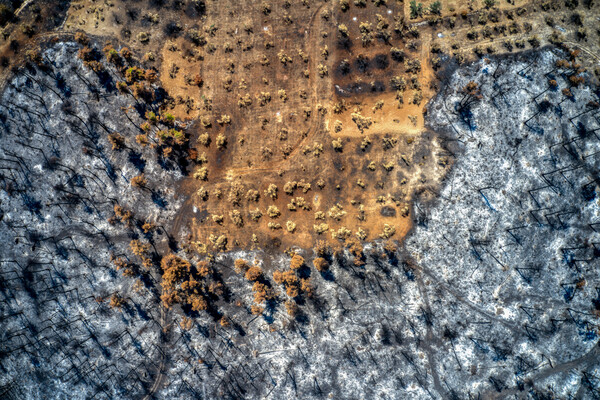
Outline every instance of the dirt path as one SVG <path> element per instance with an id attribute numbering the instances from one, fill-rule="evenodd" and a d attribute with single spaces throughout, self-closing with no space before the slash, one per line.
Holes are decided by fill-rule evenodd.
<path id="1" fill-rule="evenodd" d="M 433 379 L 433 389 L 441 396 L 443 396 L 445 392 L 441 386 L 439 372 L 437 366 L 435 354 L 436 346 L 432 346 L 432 344 L 439 344 L 439 338 L 433 336 L 432 324 L 426 324 L 426 338 L 423 342 L 423 346 L 428 360 L 429 369 Z M 426 311 L 430 312 L 431 308 L 428 294 L 424 283 L 422 274 L 416 274 L 416 279 L 419 291 L 425 303 Z"/>
<path id="2" fill-rule="evenodd" d="M 23 9 L 35 0 L 26 0 L 14 13 L 17 17 Z"/>
<path id="3" fill-rule="evenodd" d="M 564 41 L 564 43 L 574 47 L 578 48 L 582 50 L 588 54 L 593 57 L 597 60 L 600 61 L 600 56 L 597 55 L 587 48 L 578 43 L 568 41 Z"/>
<path id="4" fill-rule="evenodd" d="M 570 371 L 574 369 L 580 369 L 585 370 L 597 365 L 600 359 L 600 347 L 596 345 L 586 354 L 574 360 L 550 367 L 542 370 L 528 379 L 534 382 L 547 378 L 557 374 Z M 518 395 L 519 391 L 516 387 L 514 388 L 506 389 L 499 392 L 495 391 L 489 391 L 483 394 L 482 398 L 489 399 L 506 399 L 510 397 Z"/>
<path id="5" fill-rule="evenodd" d="M 150 400 L 161 386 L 166 375 L 166 354 L 164 344 L 165 346 L 165 337 L 168 332 L 163 331 L 160 335 L 159 347 L 161 354 L 161 358 L 158 370 L 158 373 L 154 382 L 147 395 L 142 399 L 146 400 Z M 160 324 L 165 330 L 167 327 L 167 320 L 165 307 L 161 305 L 160 308 Z"/>
<path id="6" fill-rule="evenodd" d="M 430 270 L 415 262 L 415 268 L 417 272 L 417 281 L 420 292 L 424 299 L 429 310 L 429 300 L 423 282 L 423 277 L 426 276 L 437 286 L 461 303 L 478 314 L 489 320 L 503 325 L 517 335 L 523 334 L 522 328 L 510 322 L 489 313 L 485 310 L 477 306 L 460 293 L 453 289 L 440 279 Z M 567 372 L 576 369 L 585 370 L 590 368 L 598 363 L 600 359 L 600 346 L 594 346 L 589 352 L 576 359 L 557 365 L 552 365 L 529 377 L 532 382 L 538 381 L 560 373 Z M 430 372 L 432 373 L 434 384 L 434 388 L 438 394 L 443 395 L 445 392 L 440 383 L 440 379 L 435 367 L 434 349 L 431 345 L 431 343 L 439 342 L 439 338 L 433 336 L 430 328 L 428 326 L 426 335 L 425 350 L 430 363 Z M 484 393 L 481 398 L 490 399 L 504 399 L 518 394 L 518 388 L 509 388 L 501 392 L 491 391 Z"/>

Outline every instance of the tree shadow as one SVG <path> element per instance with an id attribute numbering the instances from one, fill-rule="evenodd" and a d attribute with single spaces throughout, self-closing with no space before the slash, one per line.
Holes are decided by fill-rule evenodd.
<path id="1" fill-rule="evenodd" d="M 128 157 L 129 160 L 140 173 L 143 173 L 146 165 L 146 161 L 142 158 L 142 154 L 134 150 L 130 150 Z"/>
<path id="2" fill-rule="evenodd" d="M 151 198 L 154 204 L 156 204 L 159 208 L 164 209 L 167 207 L 168 203 L 161 195 L 159 191 L 151 190 Z"/>
<path id="3" fill-rule="evenodd" d="M 328 270 L 320 272 L 321 277 L 326 281 L 335 282 L 335 277 L 333 273 L 329 268 Z"/>

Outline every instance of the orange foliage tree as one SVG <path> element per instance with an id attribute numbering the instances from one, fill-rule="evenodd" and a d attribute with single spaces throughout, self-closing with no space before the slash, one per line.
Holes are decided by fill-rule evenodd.
<path id="1" fill-rule="evenodd" d="M 313 263 L 318 272 L 323 272 L 327 270 L 328 270 L 329 266 L 327 261 L 322 257 L 318 257 L 313 260 Z"/>
<path id="2" fill-rule="evenodd" d="M 294 254 L 291 259 L 290 264 L 290 269 L 295 270 L 300 269 L 303 265 L 304 267 L 304 262 L 305 262 L 303 257 L 297 254 Z"/>

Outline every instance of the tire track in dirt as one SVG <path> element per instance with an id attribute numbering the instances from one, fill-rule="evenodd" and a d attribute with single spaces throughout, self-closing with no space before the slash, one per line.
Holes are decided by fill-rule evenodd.
<path id="1" fill-rule="evenodd" d="M 167 321 L 165 307 L 161 305 L 160 308 L 160 324 L 163 329 L 159 336 L 159 342 L 158 347 L 160 351 L 161 355 L 160 363 L 158 369 L 158 373 L 154 382 L 147 395 L 142 400 L 150 400 L 154 395 L 160 387 L 166 375 L 166 354 L 164 348 L 165 342 L 165 338 L 168 333 L 169 332 L 164 330 L 167 329 L 166 323 Z"/>

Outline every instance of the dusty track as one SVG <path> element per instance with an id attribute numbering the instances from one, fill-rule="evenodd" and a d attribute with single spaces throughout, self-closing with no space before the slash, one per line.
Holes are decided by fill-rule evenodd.
<path id="1" fill-rule="evenodd" d="M 151 399 L 160 387 L 166 375 L 165 371 L 166 367 L 166 353 L 164 349 L 165 342 L 165 338 L 168 333 L 163 330 L 160 335 L 159 349 L 161 354 L 161 358 L 156 378 L 153 383 L 153 384 L 148 393 L 143 399 L 147 400 Z M 168 329 L 171 326 L 166 326 L 167 320 L 165 307 L 161 305 L 160 308 L 160 324 L 164 329 Z"/>
<path id="2" fill-rule="evenodd" d="M 35 0 L 27 0 L 15 11 L 15 15 L 18 16 L 22 10 L 26 7 Z"/>

